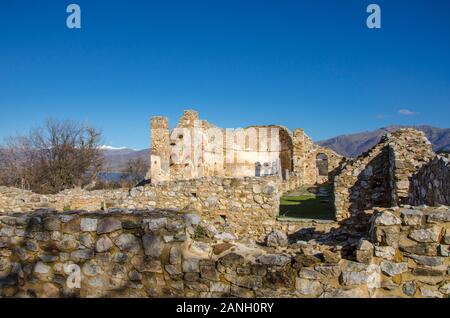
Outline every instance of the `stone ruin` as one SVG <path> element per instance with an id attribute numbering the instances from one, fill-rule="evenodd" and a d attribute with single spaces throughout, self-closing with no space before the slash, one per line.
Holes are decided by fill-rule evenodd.
<path id="1" fill-rule="evenodd" d="M 204 120 L 200 120 L 197 112 L 192 110 L 186 110 L 174 129 L 170 132 L 168 118 L 159 116 L 151 118 L 151 167 L 148 176 L 152 183 L 156 183 L 164 181 L 193 179 L 212 176 L 217 177 L 229 177 L 236 178 L 261 176 L 278 175 L 284 180 L 294 179 L 298 180 L 298 184 L 311 184 L 328 182 L 331 178 L 335 169 L 337 169 L 344 158 L 331 150 L 317 145 L 306 135 L 302 129 L 295 129 L 292 133 L 286 128 L 282 126 L 253 126 L 241 129 L 224 129 L 213 125 Z M 317 165 L 326 160 L 325 169 L 319 169 Z"/>
<path id="2" fill-rule="evenodd" d="M 187 110 L 174 130 L 170 132 L 167 117 L 152 117 L 151 182 L 128 190 L 87 191 L 79 189 L 67 190 L 55 195 L 41 195 L 17 189 L 0 187 L 0 296 L 13 297 L 450 297 L 450 196 L 449 189 L 450 171 L 448 158 L 434 154 L 424 134 L 412 129 L 403 129 L 384 136 L 377 145 L 358 158 L 347 160 L 327 149 L 317 146 L 300 128 L 291 132 L 282 126 L 254 126 L 239 130 L 231 130 L 231 135 L 217 144 L 212 137 L 223 136 L 223 130 L 199 119 L 196 112 Z M 277 219 L 281 193 L 301 185 L 328 182 L 333 186 L 336 220 L 323 222 L 318 220 L 281 221 Z M 78 274 L 79 285 L 68 284 Z M 245 136 L 257 136 L 252 141 Z"/>

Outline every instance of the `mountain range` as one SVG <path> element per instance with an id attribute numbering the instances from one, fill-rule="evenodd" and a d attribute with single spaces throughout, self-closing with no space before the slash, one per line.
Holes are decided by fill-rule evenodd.
<path id="1" fill-rule="evenodd" d="M 439 128 L 427 125 L 415 126 L 406 126 L 394 125 L 370 131 L 334 137 L 329 139 L 317 142 L 321 146 L 327 147 L 346 157 L 353 158 L 358 156 L 371 148 L 378 143 L 381 137 L 387 133 L 395 131 L 401 128 L 414 128 L 424 132 L 431 143 L 432 143 L 434 152 L 450 152 L 450 128 Z"/>
<path id="2" fill-rule="evenodd" d="M 450 152 L 450 128 L 439 128 L 427 125 L 417 126 L 404 126 L 396 125 L 382 128 L 376 130 L 346 135 L 342 135 L 325 140 L 316 142 L 322 146 L 327 147 L 346 157 L 353 158 L 358 156 L 372 147 L 379 142 L 380 138 L 385 134 L 403 128 L 411 127 L 423 131 L 432 144 L 435 152 Z M 106 171 L 111 172 L 119 172 L 125 167 L 128 160 L 133 159 L 140 158 L 144 159 L 146 163 L 149 163 L 150 149 L 136 150 L 125 148 L 117 148 L 105 146 L 101 149 L 103 149 L 105 160 Z"/>

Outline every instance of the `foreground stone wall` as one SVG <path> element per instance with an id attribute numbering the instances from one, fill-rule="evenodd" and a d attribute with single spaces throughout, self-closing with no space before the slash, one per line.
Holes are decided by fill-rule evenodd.
<path id="1" fill-rule="evenodd" d="M 394 209 L 384 209 L 375 214 L 371 222 L 371 239 L 374 244 L 373 254 L 381 260 L 376 259 L 371 262 L 379 265 L 384 278 L 382 286 L 389 291 L 388 296 L 394 296 L 449 297 L 450 291 L 450 209 L 444 206 L 439 208 L 411 208 L 407 207 Z M 362 256 L 372 249 L 370 245 L 359 251 Z"/>
<path id="2" fill-rule="evenodd" d="M 204 224 L 198 216 L 159 210 L 147 211 L 135 211 L 123 210 L 109 213 L 77 212 L 54 213 L 38 212 L 23 214 L 0 214 L 0 295 L 4 297 L 382 297 L 446 297 L 450 296 L 449 253 L 450 212 L 448 208 L 416 210 L 402 209 L 378 210 L 372 219 L 371 238 L 360 240 L 354 258 L 343 259 L 339 248 L 302 242 L 290 244 L 279 236 L 275 247 L 247 244 L 228 239 L 208 240 L 204 238 Z"/>
<path id="3" fill-rule="evenodd" d="M 442 156 L 436 156 L 431 162 L 424 166 L 412 177 L 412 181 L 410 187 L 409 204 L 414 205 L 420 205 L 424 204 L 434 206 L 442 204 L 445 205 L 450 205 L 450 159 Z"/>
<path id="4" fill-rule="evenodd" d="M 424 133 L 413 129 L 401 129 L 381 137 L 380 142 L 367 152 L 355 159 L 346 163 L 334 178 L 334 198 L 336 210 L 336 219 L 341 220 L 346 219 L 352 214 L 375 206 L 382 207 L 389 207 L 407 203 L 412 177 L 419 169 L 430 161 L 435 155 L 432 150 L 431 144 L 426 138 Z"/>

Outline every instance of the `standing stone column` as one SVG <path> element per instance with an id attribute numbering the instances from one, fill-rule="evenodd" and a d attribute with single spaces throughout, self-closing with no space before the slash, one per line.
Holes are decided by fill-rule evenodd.
<path id="1" fill-rule="evenodd" d="M 170 139 L 168 117 L 156 116 L 151 118 L 151 153 L 150 160 L 151 164 L 150 169 L 150 175 L 151 183 L 155 183 L 170 180 Z"/>

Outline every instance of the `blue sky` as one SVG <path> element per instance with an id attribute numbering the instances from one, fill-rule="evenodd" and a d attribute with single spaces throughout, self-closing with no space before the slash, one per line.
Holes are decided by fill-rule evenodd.
<path id="1" fill-rule="evenodd" d="M 286 0 L 203 0 L 175 1 L 101 0 L 43 1 L 7 0 L 0 2 L 0 139 L 9 135 L 26 132 L 49 118 L 69 118 L 95 125 L 103 130 L 106 144 L 146 149 L 149 145 L 149 119 L 151 115 L 167 115 L 173 125 L 184 109 L 194 108 L 200 112 L 201 117 L 223 127 L 241 127 L 253 124 L 281 124 L 290 128 L 301 127 L 316 141 L 337 135 L 369 130 L 392 124 L 429 124 L 445 128 L 450 126 L 450 0 L 345 1 L 341 0 L 290 1 Z M 371 3 L 379 3 L 382 9 L 382 30 L 371 30 L 366 27 L 366 6 Z M 71 3 L 80 4 L 82 12 L 82 30 L 69 30 L 66 26 L 66 6 Z"/>

